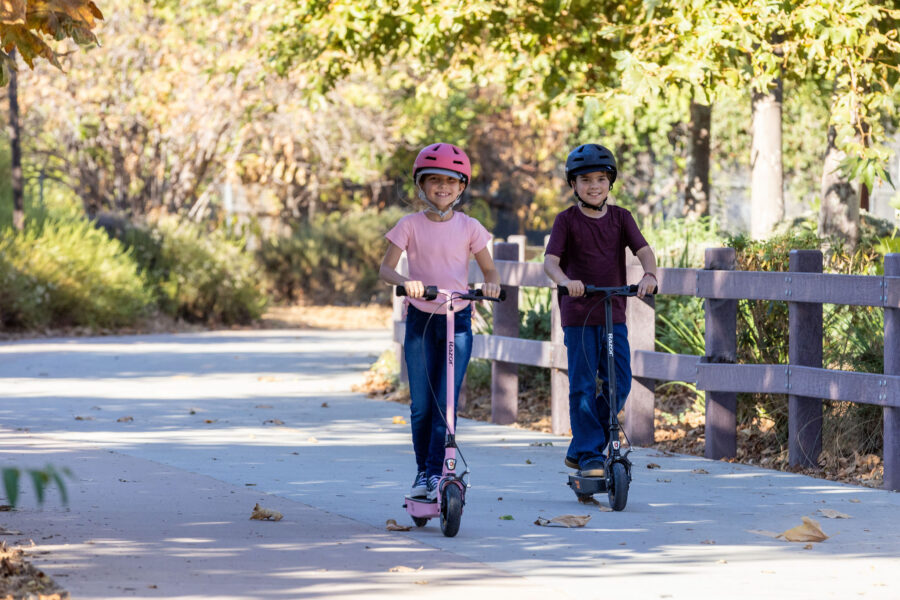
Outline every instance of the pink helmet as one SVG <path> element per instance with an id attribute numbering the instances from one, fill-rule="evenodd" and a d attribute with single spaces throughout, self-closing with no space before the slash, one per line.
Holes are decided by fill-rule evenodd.
<path id="1" fill-rule="evenodd" d="M 433 173 L 453 176 L 461 180 L 467 185 L 471 175 L 471 165 L 469 159 L 463 150 L 452 144 L 438 143 L 427 146 L 420 151 L 414 163 L 413 172 L 414 181 L 418 183 L 420 176 Z"/>

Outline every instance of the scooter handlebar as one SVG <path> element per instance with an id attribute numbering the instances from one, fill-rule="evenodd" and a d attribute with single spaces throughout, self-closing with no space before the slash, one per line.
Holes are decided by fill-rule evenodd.
<path id="1" fill-rule="evenodd" d="M 494 297 L 484 296 L 482 289 L 474 289 L 464 293 L 454 293 L 454 297 L 462 299 L 473 300 L 502 301 L 506 299 L 506 291 L 501 289 L 499 297 Z M 435 300 L 440 292 L 438 286 L 426 286 L 423 298 L 427 300 Z M 401 297 L 407 295 L 405 287 L 399 284 L 395 289 L 395 295 Z"/>
<path id="2" fill-rule="evenodd" d="M 611 287 L 602 287 L 589 285 L 585 285 L 585 296 L 607 295 L 612 296 L 637 296 L 638 285 L 634 285 Z M 569 292 L 568 287 L 561 285 L 557 287 L 558 296 L 568 296 Z M 654 287 L 650 295 L 657 293 L 658 288 Z"/>

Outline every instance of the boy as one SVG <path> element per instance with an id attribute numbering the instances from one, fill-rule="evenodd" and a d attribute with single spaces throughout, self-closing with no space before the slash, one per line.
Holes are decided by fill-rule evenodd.
<path id="1" fill-rule="evenodd" d="M 553 282 L 568 289 L 569 296 L 560 296 L 560 308 L 568 359 L 569 397 L 572 439 L 565 458 L 566 466 L 576 469 L 585 477 L 598 477 L 604 474 L 604 450 L 609 441 L 609 391 L 604 339 L 605 314 L 598 299 L 584 298 L 585 284 L 609 287 L 626 285 L 625 246 L 635 253 L 645 271 L 636 291 L 639 298 L 656 288 L 656 258 L 628 210 L 606 203 L 617 174 L 615 158 L 608 149 L 595 143 L 577 146 L 569 155 L 566 162 L 566 179 L 574 194 L 577 204 L 557 214 L 545 253 L 544 271 Z M 617 390 L 616 412 L 623 408 L 631 386 L 630 352 L 625 321 L 625 297 L 613 297 L 613 325 Z M 596 376 L 603 380 L 602 392 L 597 396 Z"/>

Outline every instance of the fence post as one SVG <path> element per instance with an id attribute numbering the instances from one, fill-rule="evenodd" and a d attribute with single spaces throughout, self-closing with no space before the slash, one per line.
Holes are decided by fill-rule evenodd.
<path id="1" fill-rule="evenodd" d="M 558 435 L 567 434 L 571 428 L 569 416 L 569 384 L 567 371 L 551 366 L 551 432 Z M 551 289 L 551 342 L 553 349 L 554 363 L 556 357 L 560 355 L 565 356 L 564 335 L 561 324 L 561 316 L 560 312 L 558 295 L 554 285 Z"/>
<path id="2" fill-rule="evenodd" d="M 491 418 L 494 423 L 505 425 L 516 423 L 518 396 L 518 364 L 496 361 L 492 362 L 491 401 Z M 493 304 L 493 335 L 519 337 L 518 287 L 502 286 L 506 293 L 506 301 Z M 496 242 L 494 246 L 494 259 L 499 260 L 519 261 L 519 244 Z"/>
<path id="3" fill-rule="evenodd" d="M 527 245 L 527 237 L 524 235 L 509 235 L 507 239 L 507 243 L 518 245 L 518 251 L 516 259 L 519 262 L 525 262 L 526 249 Z"/>
<path id="4" fill-rule="evenodd" d="M 395 336 L 398 323 L 402 323 L 405 321 L 404 308 L 404 298 L 395 296 L 393 286 L 390 293 L 392 294 L 393 324 L 394 330 L 391 336 Z M 394 342 L 394 348 L 400 371 L 399 378 L 400 383 L 408 384 L 408 373 L 405 359 L 403 339 L 398 342 Z M 397 267 L 397 271 L 404 276 L 408 275 L 408 264 L 405 252 L 401 257 Z"/>
<path id="5" fill-rule="evenodd" d="M 705 307 L 705 344 L 706 352 L 705 361 L 711 363 L 735 363 L 737 356 L 737 300 L 707 298 L 704 303 Z M 736 456 L 736 416 L 737 394 L 733 392 L 721 392 L 707 391 L 706 396 L 705 457 L 712 459 L 729 458 Z M 736 251 L 732 248 L 708 248 L 705 253 L 705 270 L 734 270 L 736 262 Z"/>
<path id="6" fill-rule="evenodd" d="M 624 428 L 631 443 L 636 446 L 651 446 L 654 442 L 654 426 L 655 380 L 635 377 L 632 381 L 632 387 L 625 408 Z M 629 298 L 626 307 L 626 320 L 628 327 L 629 344 L 632 351 L 639 350 L 653 351 L 655 347 L 655 299 L 651 297 L 639 298 Z M 638 282 L 643 275 L 643 268 L 634 256 L 627 268 L 627 282 Z"/>
<path id="7" fill-rule="evenodd" d="M 883 410 L 884 423 L 883 448 L 883 459 L 884 467 L 883 488 L 900 492 L 900 408 L 886 406 Z M 884 308 L 884 375 L 900 376 L 900 308 Z M 900 277 L 900 254 L 892 253 L 886 255 L 884 265 L 884 275 L 892 277 Z"/>
<path id="8" fill-rule="evenodd" d="M 822 427 L 823 419 L 821 399 L 789 394 L 789 466 L 818 467 L 818 459 L 822 449 Z M 823 309 L 821 303 L 789 302 L 789 364 L 794 365 L 821 368 L 823 359 Z M 820 250 L 791 250 L 789 257 L 789 272 L 823 273 L 823 256 Z"/>

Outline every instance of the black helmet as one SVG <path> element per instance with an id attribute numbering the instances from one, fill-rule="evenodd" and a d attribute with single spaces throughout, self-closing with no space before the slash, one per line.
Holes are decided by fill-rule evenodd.
<path id="1" fill-rule="evenodd" d="M 597 144 L 585 144 L 579 146 L 570 152 L 566 162 L 566 175 L 567 183 L 571 186 L 572 182 L 579 174 L 596 171 L 605 171 L 609 174 L 610 186 L 615 182 L 617 175 L 616 161 L 611 151 L 605 147 Z"/>

